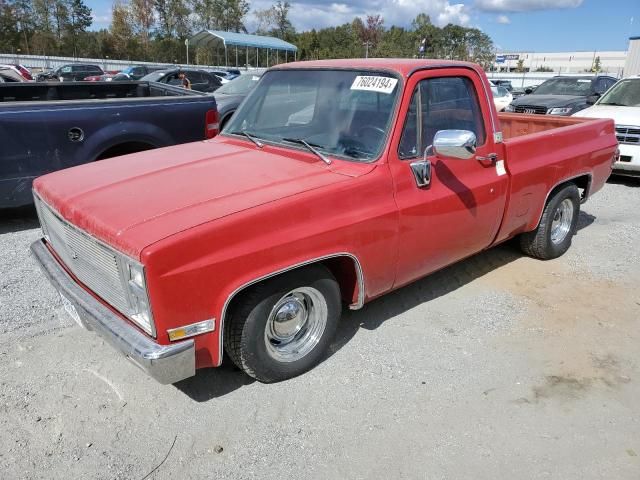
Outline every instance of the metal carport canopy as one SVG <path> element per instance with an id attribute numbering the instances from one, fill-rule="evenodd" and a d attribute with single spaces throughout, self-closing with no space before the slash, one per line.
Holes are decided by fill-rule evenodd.
<path id="1" fill-rule="evenodd" d="M 189 39 L 189 43 L 194 46 L 207 46 L 217 41 L 222 41 L 225 47 L 231 46 L 242 47 L 247 47 L 297 52 L 298 48 L 294 45 L 283 40 L 273 37 L 232 32 L 209 30 L 203 30 Z"/>

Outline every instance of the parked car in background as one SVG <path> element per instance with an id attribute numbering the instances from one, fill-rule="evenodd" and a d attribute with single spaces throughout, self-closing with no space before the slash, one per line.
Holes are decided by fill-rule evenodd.
<path id="1" fill-rule="evenodd" d="M 235 111 L 244 99 L 260 80 L 262 73 L 254 74 L 249 73 L 242 75 L 223 85 L 214 93 L 220 118 L 221 129 L 224 127 Z"/>
<path id="2" fill-rule="evenodd" d="M 99 81 L 110 81 L 115 77 L 116 73 L 105 73 L 102 75 L 98 75 L 85 77 L 83 80 L 84 81 L 94 82 Z"/>
<path id="3" fill-rule="evenodd" d="M 4 65 L 0 65 L 0 68 L 8 68 L 13 70 L 17 72 L 24 80 L 31 81 L 34 79 L 30 70 L 24 66 L 20 64 L 6 64 Z"/>
<path id="4" fill-rule="evenodd" d="M 0 68 L 0 78 L 3 83 L 14 83 L 16 82 L 20 83 L 28 81 L 15 69 L 8 65 L 2 65 Z"/>
<path id="5" fill-rule="evenodd" d="M 494 85 L 503 87 L 509 91 L 510 93 L 513 89 L 511 81 L 511 80 L 496 79 L 492 79 L 491 81 Z"/>
<path id="6" fill-rule="evenodd" d="M 543 82 L 531 93 L 515 99 L 505 111 L 511 112 L 533 114 L 546 114 L 568 116 L 586 108 L 593 103 L 606 91 L 618 81 L 615 77 L 599 75 L 597 76 L 557 76 Z"/>
<path id="7" fill-rule="evenodd" d="M 222 86 L 222 82 L 220 78 L 209 72 L 200 69 L 178 68 L 161 70 L 148 74 L 141 78 L 142 81 L 149 81 L 158 82 L 171 85 L 182 86 L 182 82 L 178 75 L 183 72 L 191 84 L 191 89 L 203 92 L 210 93 L 215 91 Z"/>
<path id="8" fill-rule="evenodd" d="M 226 71 L 222 70 L 211 70 L 207 69 L 206 71 L 215 75 L 219 78 L 220 78 L 223 85 L 227 83 L 232 80 L 235 76 Z"/>
<path id="9" fill-rule="evenodd" d="M 510 92 L 512 95 L 514 99 L 519 97 L 525 95 L 531 94 L 538 86 L 539 85 L 530 85 L 526 87 L 516 88 L 515 88 Z"/>
<path id="10" fill-rule="evenodd" d="M 512 94 L 504 87 L 500 86 L 492 86 L 491 91 L 493 95 L 494 101 L 495 106 L 497 111 L 501 112 L 512 102 L 513 98 Z"/>
<path id="11" fill-rule="evenodd" d="M 239 77 L 242 74 L 240 70 L 236 68 L 227 68 L 226 70 L 230 76 L 227 77 L 231 79 Z"/>
<path id="12" fill-rule="evenodd" d="M 51 72 L 46 72 L 38 75 L 36 79 L 38 81 L 83 81 L 86 77 L 93 76 L 101 76 L 105 73 L 101 67 L 97 65 L 85 64 L 81 64 L 70 64 L 64 65 Z"/>
<path id="13" fill-rule="evenodd" d="M 145 82 L 102 83 L 92 82 L 65 82 L 45 83 L 25 82 L 25 83 L 0 84 L 0 208 L 20 207 L 32 203 L 31 184 L 35 177 L 49 172 L 129 153 L 210 138 L 217 134 L 219 121 L 214 98 L 210 95 L 162 84 Z"/>
<path id="14" fill-rule="evenodd" d="M 349 59 L 286 63 L 266 72 L 219 136 L 212 140 L 120 157 L 36 178 L 33 191 L 44 236 L 30 247 L 45 274 L 61 294 L 67 311 L 80 324 L 94 331 L 159 382 L 174 383 L 196 374 L 196 369 L 219 366 L 226 356 L 247 374 L 263 382 L 277 382 L 304 373 L 322 361 L 331 346 L 345 304 L 358 310 L 367 302 L 480 251 L 517 237 L 525 254 L 542 259 L 556 258 L 568 251 L 579 222 L 580 205 L 603 187 L 618 148 L 611 119 L 546 118 L 497 113 L 490 99 L 487 80 L 481 66 L 457 61 L 397 59 Z M 313 113 L 303 122 L 290 122 L 292 116 L 312 106 Z M 100 359 L 78 357 L 78 370 Z M 67 338 L 70 349 L 81 338 Z M 43 375 L 57 371 L 54 361 Z M 383 362 L 389 351 L 381 351 L 378 361 Z"/>
<path id="15" fill-rule="evenodd" d="M 629 176 L 640 176 L 640 76 L 634 76 L 619 81 L 610 89 L 592 106 L 577 113 L 575 116 L 593 118 L 609 118 L 614 119 L 617 139 L 619 143 L 620 157 L 614 165 L 614 173 Z"/>
<path id="16" fill-rule="evenodd" d="M 125 80 L 125 78 L 120 78 L 126 75 L 127 79 L 134 80 L 140 80 L 145 76 L 149 74 L 160 70 L 164 70 L 169 67 L 162 66 L 136 65 L 125 68 L 118 73 L 119 78 L 113 80 Z"/>

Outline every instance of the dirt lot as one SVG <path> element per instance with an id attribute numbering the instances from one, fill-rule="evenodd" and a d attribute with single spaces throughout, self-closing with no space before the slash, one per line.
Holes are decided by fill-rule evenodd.
<path id="1" fill-rule="evenodd" d="M 493 249 L 345 315 L 330 356 L 314 371 L 290 381 L 267 386 L 253 381 L 228 365 L 202 372 L 176 386 L 162 386 L 149 379 L 96 336 L 75 326 L 27 253 L 29 244 L 39 236 L 35 219 L 22 211 L 0 219 L 0 473 L 1 478 L 103 478 L 144 479 L 195 478 L 266 479 L 311 478 L 548 479 L 640 479 L 640 181 L 615 179 L 583 207 L 579 231 L 569 252 L 557 261 L 541 262 L 524 257 L 510 244 Z"/>

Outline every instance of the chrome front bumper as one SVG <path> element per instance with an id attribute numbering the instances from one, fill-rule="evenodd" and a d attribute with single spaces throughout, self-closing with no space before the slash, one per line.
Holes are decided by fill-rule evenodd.
<path id="1" fill-rule="evenodd" d="M 55 288 L 75 307 L 83 327 L 98 334 L 153 378 L 163 384 L 174 383 L 195 375 L 195 345 L 193 339 L 166 345 L 159 345 L 100 302 L 76 282 L 71 277 L 49 250 L 42 239 L 31 244 L 31 250 L 43 271 Z"/>

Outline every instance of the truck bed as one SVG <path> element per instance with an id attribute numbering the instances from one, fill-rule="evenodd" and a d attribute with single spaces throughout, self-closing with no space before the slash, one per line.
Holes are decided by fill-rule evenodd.
<path id="1" fill-rule="evenodd" d="M 583 192 L 583 201 L 603 186 L 610 174 L 617 145 L 613 121 L 609 119 L 593 119 L 505 113 L 498 114 L 503 136 L 505 165 L 510 177 L 508 202 L 496 243 L 520 233 L 534 229 L 540 220 L 547 197 L 558 184 L 572 177 Z"/>
<path id="2" fill-rule="evenodd" d="M 0 102 L 53 102 L 57 101 L 90 100 L 102 101 L 113 99 L 129 99 L 171 96 L 198 96 L 200 93 L 173 86 L 152 82 L 141 81 L 131 82 L 80 82 L 54 83 L 50 82 L 32 83 L 13 83 L 0 85 Z"/>
<path id="3" fill-rule="evenodd" d="M 549 115 L 545 115 L 506 113 L 497 113 L 502 127 L 503 140 L 509 140 L 508 139 L 568 126 L 584 123 L 587 119 L 572 117 L 565 117 Z"/>
<path id="4" fill-rule="evenodd" d="M 33 178 L 49 172 L 120 155 L 166 146 L 202 140 L 212 133 L 208 125 L 216 122 L 216 104 L 213 96 L 159 83 L 158 82 L 76 82 L 5 84 L 0 85 L 0 197 L 0 209 L 23 206 L 32 203 L 31 186 Z"/>

